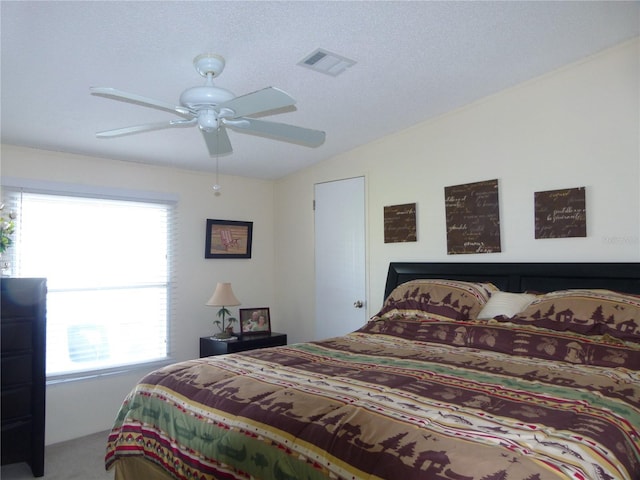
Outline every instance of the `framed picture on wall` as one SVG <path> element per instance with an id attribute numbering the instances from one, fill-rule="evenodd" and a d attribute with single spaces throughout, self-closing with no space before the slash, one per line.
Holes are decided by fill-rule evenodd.
<path id="1" fill-rule="evenodd" d="M 252 232 L 253 222 L 206 219 L 205 258 L 251 258 L 252 238 Z"/>
<path id="2" fill-rule="evenodd" d="M 262 334 L 270 333 L 271 331 L 269 307 L 259 307 L 255 308 L 239 309 L 241 334 L 243 335 Z"/>

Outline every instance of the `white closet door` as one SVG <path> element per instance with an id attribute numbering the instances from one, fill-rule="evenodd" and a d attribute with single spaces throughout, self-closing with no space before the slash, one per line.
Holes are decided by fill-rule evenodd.
<path id="1" fill-rule="evenodd" d="M 316 302 L 316 339 L 320 339 L 342 335 L 360 328 L 366 321 L 365 223 L 365 189 L 364 176 L 350 179 L 315 184 L 315 256 Z"/>

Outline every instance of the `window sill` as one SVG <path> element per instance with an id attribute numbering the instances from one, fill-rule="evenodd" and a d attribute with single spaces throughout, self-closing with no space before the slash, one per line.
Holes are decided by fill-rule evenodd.
<path id="1" fill-rule="evenodd" d="M 69 383 L 88 380 L 94 380 L 100 378 L 135 373 L 143 375 L 149 372 L 176 362 L 170 358 L 165 359 L 135 364 L 90 371 L 79 372 L 67 374 L 47 376 L 45 385 L 49 386 Z"/>

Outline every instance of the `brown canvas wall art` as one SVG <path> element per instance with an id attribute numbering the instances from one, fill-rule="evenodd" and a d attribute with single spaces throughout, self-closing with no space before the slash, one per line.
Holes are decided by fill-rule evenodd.
<path id="1" fill-rule="evenodd" d="M 417 241 L 416 224 L 416 203 L 388 206 L 384 206 L 384 243 L 413 242 Z"/>
<path id="2" fill-rule="evenodd" d="M 535 224 L 535 239 L 555 238 L 586 237 L 586 208 L 585 187 L 538 192 L 534 192 Z"/>
<path id="3" fill-rule="evenodd" d="M 498 179 L 446 187 L 445 188 L 445 201 L 447 236 L 447 254 L 454 254 L 493 253 L 501 251 Z"/>

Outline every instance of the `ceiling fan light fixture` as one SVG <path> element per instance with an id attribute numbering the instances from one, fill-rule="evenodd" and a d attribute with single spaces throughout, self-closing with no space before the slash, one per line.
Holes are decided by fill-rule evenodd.
<path id="1" fill-rule="evenodd" d="M 216 110 L 209 109 L 205 110 L 200 110 L 198 113 L 198 124 L 200 129 L 206 132 L 212 132 L 218 130 L 219 123 L 217 115 L 215 111 Z"/>

